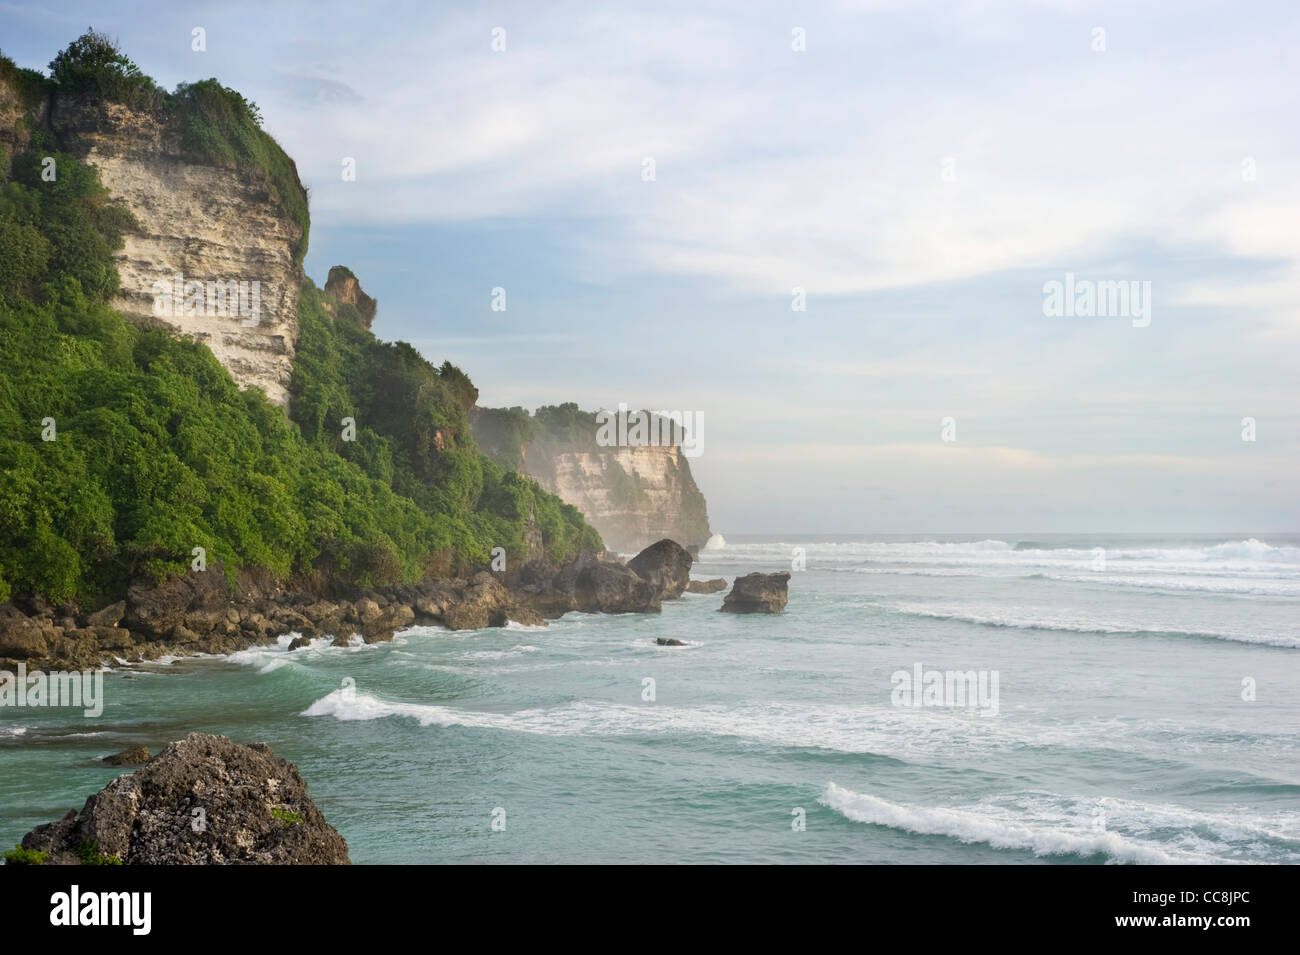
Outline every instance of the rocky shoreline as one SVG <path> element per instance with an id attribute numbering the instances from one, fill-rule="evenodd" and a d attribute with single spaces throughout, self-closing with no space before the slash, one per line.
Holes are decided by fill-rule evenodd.
<path id="1" fill-rule="evenodd" d="M 337 643 L 388 641 L 397 631 L 415 625 L 438 625 L 457 630 L 504 626 L 511 621 L 535 626 L 573 611 L 609 613 L 659 613 L 662 600 L 678 598 L 690 585 L 691 553 L 666 538 L 648 547 L 627 564 L 606 553 L 585 553 L 561 566 L 535 561 L 508 572 L 478 571 L 460 578 L 430 580 L 376 590 L 340 589 L 324 585 L 288 585 L 255 573 L 243 573 L 231 588 L 219 563 L 159 585 L 137 583 L 129 588 L 124 599 L 87 614 L 75 605 L 53 606 L 39 598 L 0 605 L 0 670 L 16 670 L 20 661 L 29 669 L 79 670 L 203 653 L 224 654 L 275 641 L 281 634 L 296 633 L 305 639 L 332 636 Z M 784 607 L 784 578 L 780 598 L 765 605 Z"/>

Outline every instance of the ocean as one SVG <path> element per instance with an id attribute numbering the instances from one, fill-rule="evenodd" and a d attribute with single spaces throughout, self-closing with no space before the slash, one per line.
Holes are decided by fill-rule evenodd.
<path id="1" fill-rule="evenodd" d="M 355 863 L 1300 863 L 1300 535 L 1130 536 L 1005 536 L 733 538 L 702 553 L 691 574 L 698 579 L 793 568 L 785 614 L 761 617 L 718 613 L 723 595 L 686 595 L 656 615 L 569 615 L 548 625 L 456 632 L 417 626 L 382 644 L 287 651 L 287 641 L 230 655 L 114 669 L 105 675 L 103 715 L 91 720 L 78 710 L 0 708 L 0 848 L 12 846 L 34 825 L 61 817 L 119 773 L 98 759 L 139 742 L 157 749 L 191 731 L 219 732 L 242 742 L 264 741 L 298 765 L 326 818 L 345 836 Z M 683 648 L 656 646 L 658 636 L 687 641 Z"/>

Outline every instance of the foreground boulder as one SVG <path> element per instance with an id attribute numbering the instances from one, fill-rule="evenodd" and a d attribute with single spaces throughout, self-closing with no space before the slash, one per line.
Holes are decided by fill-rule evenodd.
<path id="1" fill-rule="evenodd" d="M 712 594 L 726 589 L 726 581 L 723 577 L 709 580 L 691 580 L 687 583 L 686 592 L 697 594 Z"/>
<path id="2" fill-rule="evenodd" d="M 787 589 L 790 573 L 787 571 L 769 574 L 754 573 L 736 578 L 731 591 L 725 596 L 722 611 L 737 613 L 780 613 L 787 604 Z"/>
<path id="3" fill-rule="evenodd" d="M 655 587 L 661 599 L 679 598 L 689 583 L 689 573 L 693 560 L 689 552 L 671 539 L 663 539 L 644 549 L 626 565 Z"/>
<path id="4" fill-rule="evenodd" d="M 22 839 L 22 849 L 46 854 L 45 864 L 350 864 L 345 839 L 329 825 L 308 796 L 306 785 L 294 764 L 276 757 L 266 744 L 239 745 L 224 737 L 195 733 L 170 744 L 141 770 L 119 777 L 87 800 L 81 812 L 71 811 L 61 820 L 38 827 Z"/>

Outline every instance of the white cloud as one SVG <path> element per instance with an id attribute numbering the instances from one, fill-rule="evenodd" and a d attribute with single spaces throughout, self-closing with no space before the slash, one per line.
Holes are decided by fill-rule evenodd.
<path id="1" fill-rule="evenodd" d="M 357 90 L 362 103 L 315 109 L 267 109 L 314 189 L 315 213 L 336 222 L 452 221 L 545 213 L 605 217 L 621 223 L 616 257 L 624 267 L 707 277 L 741 290 L 774 293 L 798 285 L 824 295 L 936 283 L 1024 267 L 1050 269 L 1092 259 L 1126 236 L 1223 242 L 1225 253 L 1297 259 L 1293 210 L 1300 204 L 1300 179 L 1279 141 L 1264 156 L 1259 130 L 1287 122 L 1290 95 L 1273 83 L 1252 44 L 1206 49 L 1165 44 L 1125 54 L 1135 39 L 1100 56 L 1069 40 L 1079 21 L 1040 10 L 1020 35 L 1014 6 L 965 4 L 932 14 L 901 4 L 870 4 L 819 25 L 825 40 L 802 55 L 788 51 L 789 15 L 778 12 L 638 15 L 569 8 L 547 13 L 517 7 L 490 20 L 465 16 L 413 25 L 388 44 L 357 44 L 331 77 Z M 888 74 L 872 66 L 882 47 L 874 14 L 921 29 L 939 46 L 914 70 L 891 59 Z M 1261 180 L 1243 188 L 1238 164 L 1258 150 Z M 508 28 L 507 52 L 491 53 L 488 30 L 498 20 Z M 1225 278 L 1217 299 L 1202 289 L 1179 301 L 1223 301 L 1238 284 Z M 339 159 L 358 157 L 358 183 L 339 181 Z M 1284 284 L 1254 285 L 1250 294 L 1280 299 Z M 657 182 L 640 181 L 641 160 L 656 159 Z M 1044 41 L 1069 52 L 1038 66 Z M 954 159 L 956 181 L 942 181 L 940 162 Z M 1019 41 L 1023 60 L 981 61 L 1004 56 Z M 855 41 L 864 47 L 857 63 L 845 56 Z M 422 64 L 414 71 L 393 71 L 393 62 Z M 928 67 L 948 54 L 947 72 Z"/>

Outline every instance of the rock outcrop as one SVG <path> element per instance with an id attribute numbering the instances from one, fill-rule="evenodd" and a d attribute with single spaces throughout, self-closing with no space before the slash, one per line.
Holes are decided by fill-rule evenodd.
<path id="1" fill-rule="evenodd" d="M 737 613 L 780 613 L 787 604 L 787 587 L 791 574 L 787 571 L 769 574 L 755 573 L 737 577 L 730 592 L 725 596 L 722 611 Z"/>
<path id="2" fill-rule="evenodd" d="M 336 645 L 346 645 L 358 638 L 367 643 L 389 641 L 396 632 L 414 625 L 439 625 L 456 630 L 506 626 L 511 621 L 534 626 L 569 612 L 658 613 L 664 592 L 676 590 L 680 577 L 667 586 L 663 572 L 649 580 L 605 553 L 584 553 L 562 566 L 535 560 L 508 574 L 480 570 L 468 576 L 397 585 L 381 590 L 332 589 L 291 591 L 265 573 L 242 572 L 230 588 L 220 561 L 159 585 L 141 581 L 129 587 L 127 599 L 88 614 L 71 605 L 53 607 L 39 601 L 21 607 L 11 602 L 0 605 L 0 671 L 15 671 L 21 661 L 28 669 L 83 670 L 118 661 L 133 662 L 154 660 L 166 654 L 229 653 L 293 634 L 289 649 L 307 647 L 314 638 L 331 637 Z M 120 622 L 119 626 L 93 625 L 91 620 Z"/>
<path id="3" fill-rule="evenodd" d="M 502 583 L 489 572 L 480 571 L 467 581 L 454 581 L 417 601 L 417 609 L 422 613 L 427 613 L 452 630 L 478 629 L 504 626 L 511 618 L 523 623 L 534 624 L 540 622 L 531 615 L 516 608 L 513 599 Z"/>
<path id="4" fill-rule="evenodd" d="M 354 306 L 360 315 L 367 330 L 371 328 L 377 309 L 377 301 L 363 291 L 356 276 L 346 266 L 335 266 L 330 269 L 323 291 L 335 297 L 340 303 Z"/>
<path id="5" fill-rule="evenodd" d="M 266 744 L 239 745 L 224 737 L 195 733 L 168 745 L 157 757 L 135 773 L 121 776 L 87 800 L 81 811 L 71 811 L 61 820 L 38 827 L 23 838 L 22 848 L 47 854 L 45 864 L 121 863 L 131 865 L 215 864 L 323 865 L 350 864 L 345 840 L 325 819 L 308 795 L 306 785 L 294 764 L 275 756 Z"/>
<path id="6" fill-rule="evenodd" d="M 725 578 L 718 578 L 707 580 L 689 580 L 686 586 L 686 592 L 694 594 L 710 594 L 719 592 L 726 589 L 727 584 Z"/>
<path id="7" fill-rule="evenodd" d="M 255 168 L 228 168 L 201 162 L 182 148 L 179 132 L 154 115 L 89 95 L 57 95 L 48 112 L 48 121 L 62 148 L 95 165 L 112 201 L 133 212 L 140 228 L 124 233 L 125 246 L 116 256 L 122 287 L 113 305 L 127 317 L 146 324 L 160 323 L 206 344 L 241 387 L 260 386 L 274 404 L 286 405 L 298 332 L 297 301 L 303 273 L 294 258 L 304 230 L 278 201 L 265 173 Z M 202 283 L 197 314 L 185 307 L 186 282 Z M 159 287 L 177 292 L 166 297 L 166 309 L 155 307 Z M 239 308 L 238 284 L 246 283 L 245 314 Z"/>
<path id="8" fill-rule="evenodd" d="M 629 562 L 627 566 L 655 587 L 661 599 L 675 599 L 681 596 L 689 581 L 689 573 L 694 559 L 684 548 L 671 539 L 663 539 L 647 547 Z"/>
<path id="9" fill-rule="evenodd" d="M 140 745 L 135 745 L 115 754 L 104 757 L 102 761 L 105 765 L 114 766 L 124 766 L 143 765 L 151 760 L 151 754 L 147 747 Z"/>

